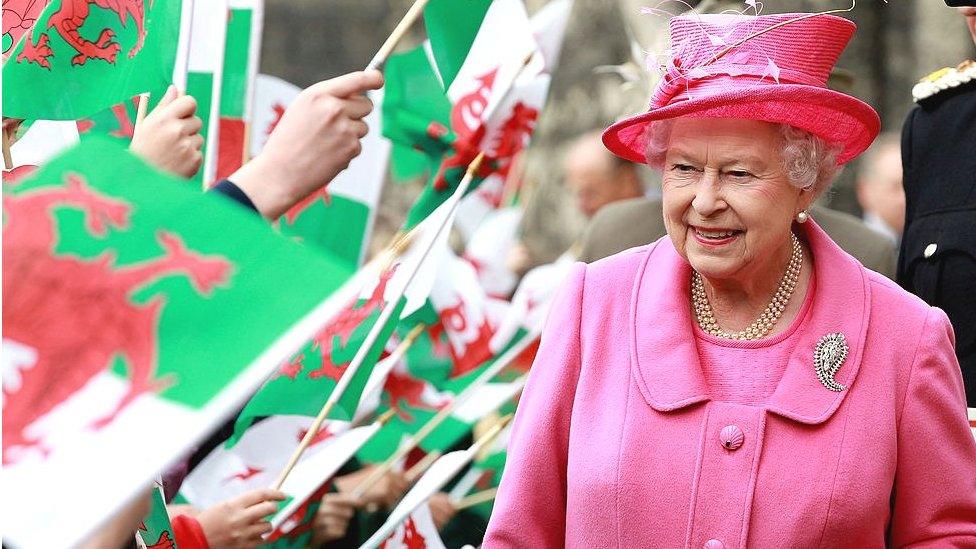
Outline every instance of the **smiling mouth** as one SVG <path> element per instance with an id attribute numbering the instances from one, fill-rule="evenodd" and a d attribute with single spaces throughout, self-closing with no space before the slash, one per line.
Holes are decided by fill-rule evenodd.
<path id="1" fill-rule="evenodd" d="M 710 241 L 723 241 L 732 238 L 744 232 L 743 230 L 730 229 L 706 229 L 698 227 L 691 227 L 697 237 L 703 240 Z"/>

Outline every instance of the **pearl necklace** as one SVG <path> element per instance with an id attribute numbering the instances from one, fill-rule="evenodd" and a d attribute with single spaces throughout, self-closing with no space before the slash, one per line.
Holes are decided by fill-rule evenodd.
<path id="1" fill-rule="evenodd" d="M 692 302 L 697 321 L 702 330 L 710 335 L 728 339 L 743 340 L 757 340 L 768 334 L 782 315 L 788 302 L 794 293 L 801 269 L 803 257 L 802 248 L 796 236 L 791 233 L 792 253 L 786 270 L 777 290 L 769 303 L 758 318 L 744 330 L 736 332 L 728 332 L 721 329 L 715 319 L 705 291 L 702 279 L 697 271 L 692 270 Z"/>

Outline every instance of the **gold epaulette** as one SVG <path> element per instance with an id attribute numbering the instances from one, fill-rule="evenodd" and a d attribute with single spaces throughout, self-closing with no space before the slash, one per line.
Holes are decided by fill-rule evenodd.
<path id="1" fill-rule="evenodd" d="M 921 79 L 912 89 L 913 101 L 918 102 L 933 96 L 944 90 L 950 89 L 971 81 L 976 81 L 976 62 L 967 59 L 954 68 L 949 67 L 938 70 Z"/>

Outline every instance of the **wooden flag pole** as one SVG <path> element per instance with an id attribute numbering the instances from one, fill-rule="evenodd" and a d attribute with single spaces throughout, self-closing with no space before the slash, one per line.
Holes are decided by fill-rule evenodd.
<path id="1" fill-rule="evenodd" d="M 342 381 L 348 378 L 345 372 L 313 423 L 306 433 L 299 445 L 273 486 L 275 490 L 280 489 L 288 475 L 297 463 L 301 456 L 311 443 L 342 393 L 348 385 L 349 380 L 343 386 Z M 418 323 L 390 356 L 402 357 L 424 329 L 425 325 Z M 360 348 L 346 372 L 352 369 L 355 364 L 356 369 L 363 359 L 360 354 L 364 357 L 366 353 L 361 353 L 362 349 L 369 349 L 365 342 Z M 385 425 L 395 414 L 395 410 L 391 409 L 382 415 L 378 421 Z M 334 399 L 332 395 L 339 395 Z M 358 357 L 359 363 L 355 362 Z M 376 325 L 380 325 L 378 321 Z"/>
<path id="2" fill-rule="evenodd" d="M 396 464 L 442 423 L 481 386 L 488 382 L 516 359 L 521 353 L 538 339 L 539 333 L 528 335 L 502 355 L 434 416 L 403 444 L 397 450 L 394 454 L 372 472 L 353 492 L 353 497 L 360 497 Z"/>
<path id="3" fill-rule="evenodd" d="M 501 418 L 498 422 L 497 422 L 481 437 L 468 449 L 472 451 L 472 456 L 476 456 L 484 448 L 493 442 L 505 427 L 510 423 L 514 416 L 514 414 L 509 414 Z"/>
<path id="4" fill-rule="evenodd" d="M 2 151 L 4 167 L 9 170 L 13 169 L 13 164 L 11 152 L 11 139 L 7 129 L 5 127 L 2 131 Z"/>
<path id="5" fill-rule="evenodd" d="M 349 365 L 345 370 L 313 423 L 274 484 L 273 489 L 278 490 L 318 432 L 322 424 L 343 394 L 364 361 L 370 349 L 376 342 L 382 329 L 390 319 L 400 300 L 422 264 L 430 256 L 430 252 L 447 226 L 471 182 L 485 155 L 481 152 L 470 164 L 455 193 L 449 200 L 453 200 L 450 210 L 436 229 L 434 237 L 428 242 L 419 259 L 410 271 L 406 275 L 406 280 L 398 289 L 390 299 L 386 300 L 386 304 Z"/>
<path id="6" fill-rule="evenodd" d="M 137 108 L 137 113 L 133 129 L 133 137 L 138 133 L 142 124 L 143 123 L 148 111 L 148 106 L 150 97 L 150 93 L 147 92 L 139 94 L 139 102 Z"/>
<path id="7" fill-rule="evenodd" d="M 461 499 L 455 505 L 455 509 L 459 511 L 465 509 L 493 500 L 496 496 L 498 489 L 496 488 L 493 488 L 472 494 Z"/>
<path id="8" fill-rule="evenodd" d="M 413 482 L 423 474 L 435 461 L 441 457 L 442 453 L 441 451 L 436 450 L 427 454 L 404 474 L 408 482 Z"/>
<path id="9" fill-rule="evenodd" d="M 414 4 L 409 9 L 368 64 L 365 70 L 377 70 L 383 65 L 398 43 L 423 12 L 429 0 L 415 0 Z"/>

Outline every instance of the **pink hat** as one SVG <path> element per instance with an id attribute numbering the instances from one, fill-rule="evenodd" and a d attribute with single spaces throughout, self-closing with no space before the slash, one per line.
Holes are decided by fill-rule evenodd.
<path id="1" fill-rule="evenodd" d="M 785 14 L 750 16 L 721 14 L 674 17 L 670 22 L 671 46 L 666 73 L 652 96 L 648 112 L 615 123 L 603 133 L 603 142 L 612 153 L 632 161 L 644 163 L 651 122 L 682 117 L 748 119 L 787 124 L 805 130 L 843 148 L 836 159 L 839 165 L 851 160 L 867 148 L 880 131 L 880 120 L 874 108 L 855 98 L 826 88 L 827 79 L 838 57 L 854 33 L 855 23 L 840 17 L 820 14 Z"/>

